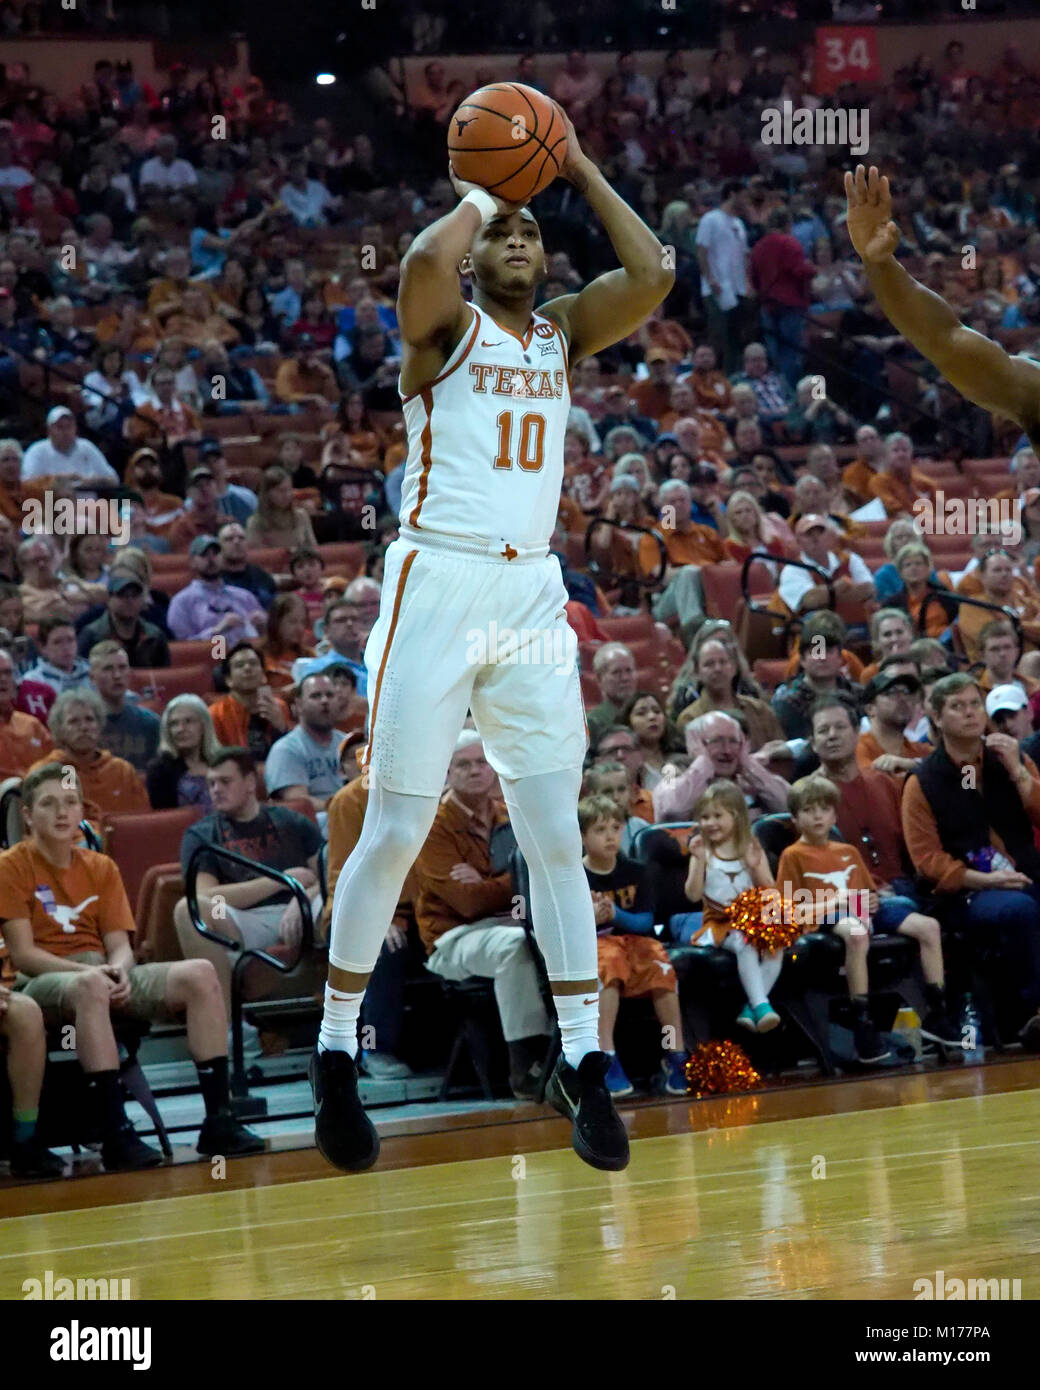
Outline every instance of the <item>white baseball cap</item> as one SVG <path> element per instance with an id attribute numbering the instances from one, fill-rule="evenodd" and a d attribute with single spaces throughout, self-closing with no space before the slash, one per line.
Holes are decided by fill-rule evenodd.
<path id="1" fill-rule="evenodd" d="M 985 707 L 987 715 L 991 719 L 999 712 L 1015 712 L 1027 708 L 1030 700 L 1022 686 L 1014 683 L 1008 683 L 996 687 L 990 691 L 985 700 Z"/>
<path id="2" fill-rule="evenodd" d="M 49 427 L 65 416 L 75 419 L 74 412 L 67 406 L 59 405 L 52 408 L 46 417 L 46 425 Z"/>

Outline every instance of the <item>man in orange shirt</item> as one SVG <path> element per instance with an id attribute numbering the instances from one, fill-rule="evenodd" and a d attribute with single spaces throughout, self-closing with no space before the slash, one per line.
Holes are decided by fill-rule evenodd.
<path id="1" fill-rule="evenodd" d="M 31 766 L 53 748 L 53 741 L 46 727 L 35 716 L 16 710 L 17 681 L 13 659 L 7 650 L 0 649 L 0 781 L 13 776 L 23 777 Z"/>
<path id="2" fill-rule="evenodd" d="M 870 719 L 871 729 L 859 736 L 855 758 L 860 768 L 893 775 L 899 783 L 933 750 L 929 744 L 911 742 L 905 735 L 905 729 L 916 722 L 920 711 L 921 682 L 917 665 L 909 657 L 896 654 L 882 660 L 878 674 L 868 683 L 864 696 L 864 706 Z"/>
<path id="3" fill-rule="evenodd" d="M 510 1057 L 510 1084 L 518 1099 L 535 1097 L 552 1027 L 540 991 L 537 971 L 521 921 L 514 916 L 511 876 L 507 868 L 496 872 L 492 863 L 491 838 L 509 819 L 493 768 L 487 763 L 479 734 L 472 730 L 461 731 L 448 768 L 448 785 L 414 869 L 419 887 L 415 906 L 420 935 L 429 955 L 426 968 L 448 980 L 461 981 L 478 976 L 491 978 Z"/>
<path id="4" fill-rule="evenodd" d="M 929 476 L 913 466 L 913 446 L 910 437 L 899 431 L 886 437 L 883 457 L 879 470 L 868 483 L 869 494 L 881 500 L 889 516 L 913 512 L 914 501 L 920 498 L 934 499 L 938 484 Z"/>
<path id="5" fill-rule="evenodd" d="M 290 404 L 316 405 L 329 411 L 341 398 L 333 370 L 316 356 L 313 335 L 302 333 L 297 340 L 297 354 L 282 361 L 275 378 L 274 393 L 279 401 Z"/>
<path id="6" fill-rule="evenodd" d="M 875 476 L 884 452 L 884 446 L 876 427 L 868 424 L 860 427 L 854 435 L 858 451 L 857 457 L 842 471 L 841 479 L 843 487 L 861 505 L 867 503 L 872 495 L 869 485 Z"/>
<path id="7" fill-rule="evenodd" d="M 605 762 L 618 762 L 624 767 L 630 786 L 628 809 L 629 816 L 641 818 L 651 824 L 655 820 L 652 793 L 640 785 L 640 774 L 645 762 L 644 754 L 637 735 L 628 725 L 608 724 L 594 744 L 593 764 L 597 765 Z"/>
<path id="8" fill-rule="evenodd" d="M 51 751 L 32 765 L 30 772 L 48 764 L 68 765 L 74 768 L 81 783 L 87 818 L 97 827 L 105 815 L 150 811 L 151 807 L 143 781 L 130 763 L 101 748 L 101 739 L 106 717 L 104 706 L 95 691 L 86 688 L 68 691 L 58 697 L 51 709 L 48 722 L 55 744 Z"/>
<path id="9" fill-rule="evenodd" d="M 732 403 L 732 388 L 728 379 L 723 372 L 717 369 L 717 361 L 714 348 L 707 344 L 701 344 L 695 350 L 693 358 L 693 370 L 684 380 L 692 387 L 699 408 L 726 415 L 730 411 Z"/>
<path id="10" fill-rule="evenodd" d="M 998 617 L 990 620 L 979 630 L 977 642 L 979 659 L 984 663 L 984 669 L 978 678 L 980 687 L 985 695 L 1003 685 L 1017 684 L 1028 697 L 1032 697 L 1040 686 L 1040 682 L 1029 676 L 1019 674 L 1016 669 L 1021 656 L 1021 648 L 1013 625 L 1009 619 Z"/>
<path id="11" fill-rule="evenodd" d="M 142 499 L 149 533 L 164 537 L 172 523 L 180 517 L 184 509 L 184 500 L 178 496 L 161 491 L 162 475 L 159 457 L 154 449 L 145 447 L 137 450 L 130 457 L 125 474 L 125 484 L 128 489 L 138 492 Z"/>
<path id="12" fill-rule="evenodd" d="M 272 692 L 261 658 L 255 647 L 243 640 L 231 648 L 225 662 L 226 681 L 229 693 L 212 704 L 209 708 L 218 741 L 226 747 L 247 747 L 259 764 L 264 764 L 273 743 L 290 729 L 292 721 L 288 706 Z"/>
<path id="13" fill-rule="evenodd" d="M 28 836 L 0 856 L 0 922 L 7 953 L 3 966 L 8 985 L 34 1000 L 50 1023 L 73 1022 L 77 1053 L 88 1082 L 92 1110 L 101 1135 L 103 1164 L 108 1172 L 147 1168 L 162 1162 L 160 1153 L 141 1142 L 126 1116 L 121 1091 L 117 1042 L 112 1029 L 112 1011 L 147 1021 L 187 1016 L 189 1047 L 196 1063 L 206 1114 L 196 1147 L 203 1156 L 255 1153 L 263 1149 L 263 1141 L 236 1122 L 229 1105 L 226 1016 L 215 972 L 208 962 L 190 961 L 136 965 L 131 945 L 135 923 L 117 867 L 108 856 L 77 847 L 84 802 L 77 779 L 69 787 L 63 767 L 46 765 L 28 774 L 21 791 Z"/>
<path id="14" fill-rule="evenodd" d="M 987 713 L 977 682 L 967 673 L 955 673 L 936 682 L 929 699 L 929 713 L 938 736 L 936 749 L 907 779 L 902 798 L 902 822 L 907 849 L 919 875 L 933 886 L 945 927 L 961 931 L 979 943 L 980 961 L 987 972 L 997 968 L 1015 1002 L 1013 1024 L 1026 1020 L 1018 1036 L 1029 1050 L 1040 1050 L 1040 860 L 1033 836 L 1040 825 L 1040 775 L 1031 759 L 1021 755 L 1017 741 L 1007 733 L 986 733 Z"/>
<path id="15" fill-rule="evenodd" d="M 663 579 L 664 587 L 652 600 L 652 610 L 655 620 L 677 624 L 684 644 L 688 647 L 705 618 L 703 590 L 700 577 L 700 567 L 707 564 L 722 563 L 726 558 L 722 539 L 717 530 L 691 521 L 692 495 L 686 483 L 673 478 L 661 486 L 658 495 L 660 519 L 652 532 L 663 542 L 667 558 Z M 660 548 L 651 536 L 643 535 L 640 540 L 637 556 L 642 573 L 647 576 L 654 574 L 660 565 Z"/>
<path id="16" fill-rule="evenodd" d="M 676 377 L 676 367 L 666 349 L 652 346 L 645 354 L 645 361 L 648 371 L 648 378 L 633 382 L 628 394 L 637 401 L 640 414 L 658 422 L 670 407 L 670 392 Z"/>

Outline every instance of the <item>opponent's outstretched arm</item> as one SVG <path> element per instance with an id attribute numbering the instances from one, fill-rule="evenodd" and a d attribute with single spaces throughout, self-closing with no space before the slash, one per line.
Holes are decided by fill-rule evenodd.
<path id="1" fill-rule="evenodd" d="M 956 313 L 942 298 L 917 281 L 894 257 L 901 236 L 893 219 L 889 180 L 872 165 L 868 174 L 861 164 L 854 174 L 845 172 L 845 187 L 848 203 L 847 225 L 852 242 L 864 265 L 872 291 L 892 324 L 963 395 L 975 404 L 1013 419 L 1033 438 L 1040 436 L 1040 365 L 1025 357 L 1012 357 L 998 344 L 962 324 Z"/>
<path id="2" fill-rule="evenodd" d="M 568 152 L 561 174 L 585 197 L 605 227 L 622 268 L 602 274 L 578 292 L 553 299 L 538 310 L 558 322 L 568 339 L 570 365 L 627 337 L 645 321 L 653 309 L 664 300 L 675 282 L 674 269 L 666 269 L 664 248 L 654 233 L 611 187 L 598 167 L 583 153 L 569 117 L 559 108 L 568 133 Z"/>

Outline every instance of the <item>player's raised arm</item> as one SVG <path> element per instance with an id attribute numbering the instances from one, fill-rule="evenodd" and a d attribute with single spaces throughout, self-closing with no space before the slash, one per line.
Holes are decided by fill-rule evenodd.
<path id="1" fill-rule="evenodd" d="M 457 332 L 466 308 L 459 284 L 459 264 L 470 249 L 474 235 L 481 224 L 481 215 L 474 203 L 465 201 L 466 195 L 478 186 L 458 180 L 449 167 L 451 181 L 463 200 L 450 212 L 423 230 L 410 245 L 401 263 L 397 313 L 403 343 L 420 348 L 450 340 Z M 502 213 L 512 212 L 516 206 L 496 197 L 494 201 Z"/>
<path id="2" fill-rule="evenodd" d="M 895 258 L 900 233 L 893 219 L 889 180 L 872 165 L 868 174 L 861 164 L 854 174 L 845 172 L 845 186 L 848 203 L 847 225 L 852 242 L 864 265 L 873 293 L 892 324 L 958 391 L 973 403 L 1014 420 L 1034 439 L 1040 430 L 1040 366 L 1024 357 L 1012 357 L 998 344 L 962 324 L 957 315 L 942 298 L 918 282 Z"/>
<path id="3" fill-rule="evenodd" d="M 582 151 L 570 120 L 560 108 L 568 134 L 568 152 L 561 173 L 587 200 L 604 225 L 622 267 L 599 276 L 579 292 L 549 301 L 538 310 L 558 322 L 568 338 L 570 365 L 628 336 L 645 321 L 653 309 L 664 300 L 675 282 L 674 270 L 666 268 L 665 250 L 654 233 L 611 187 L 600 170 Z"/>

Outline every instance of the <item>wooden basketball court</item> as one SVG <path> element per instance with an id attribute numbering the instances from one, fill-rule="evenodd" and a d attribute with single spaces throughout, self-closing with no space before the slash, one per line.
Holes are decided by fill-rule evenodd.
<path id="1" fill-rule="evenodd" d="M 491 1116 L 459 1116 L 449 1127 L 407 1123 L 386 1132 L 380 1167 L 357 1176 L 332 1174 L 313 1148 L 298 1148 L 229 1163 L 222 1178 L 205 1163 L 184 1163 L 156 1172 L 0 1189 L 0 1299 L 23 1299 L 22 1281 L 44 1277 L 129 1279 L 133 1299 L 564 1299 L 771 1298 L 865 1300 L 912 1299 L 915 1280 L 936 1276 L 1020 1279 L 1025 1300 L 1040 1288 L 1040 1188 L 1036 1179 L 1040 1130 L 1040 1061 L 1024 1059 L 930 1073 L 800 1086 L 713 1100 L 646 1104 L 624 1109 L 632 1137 L 632 1163 L 624 1174 L 598 1174 L 571 1153 L 566 1124 L 538 1106 L 509 1107 Z"/>

